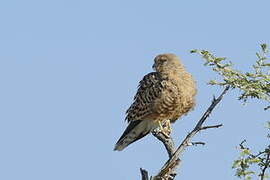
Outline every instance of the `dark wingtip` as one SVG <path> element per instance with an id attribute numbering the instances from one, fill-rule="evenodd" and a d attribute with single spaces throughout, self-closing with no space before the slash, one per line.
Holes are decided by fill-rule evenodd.
<path id="1" fill-rule="evenodd" d="M 118 144 L 116 144 L 113 150 L 114 151 L 121 151 L 123 149 L 120 149 Z"/>
<path id="2" fill-rule="evenodd" d="M 131 121 L 126 129 L 115 145 L 114 149 L 112 150 L 117 151 L 121 151 L 130 144 L 135 141 L 139 139 L 145 135 L 138 135 L 140 136 L 136 138 L 132 141 L 127 144 L 123 144 L 123 140 L 126 136 L 128 134 L 137 126 L 143 121 L 139 120 L 136 120 L 138 121 Z"/>

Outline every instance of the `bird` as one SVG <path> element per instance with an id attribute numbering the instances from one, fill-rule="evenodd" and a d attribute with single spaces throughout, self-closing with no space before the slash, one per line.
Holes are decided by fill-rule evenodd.
<path id="1" fill-rule="evenodd" d="M 169 53 L 157 55 L 154 59 L 154 63 L 152 67 L 154 71 L 146 74 L 140 82 L 132 104 L 127 110 L 125 119 L 129 124 L 115 145 L 114 150 L 117 151 L 121 151 L 132 143 L 142 138 L 154 130 L 159 128 L 159 129 L 164 135 L 168 136 L 171 131 L 171 127 L 170 124 L 173 123 L 182 116 L 185 115 L 195 107 L 195 96 L 197 92 L 196 84 L 191 74 L 186 71 L 185 68 L 179 58 L 175 54 Z M 164 124 L 167 129 L 167 131 L 163 128 Z"/>

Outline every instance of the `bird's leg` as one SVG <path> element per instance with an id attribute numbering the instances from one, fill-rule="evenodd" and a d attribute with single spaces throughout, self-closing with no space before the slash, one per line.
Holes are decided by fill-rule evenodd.
<path id="1" fill-rule="evenodd" d="M 170 130 L 165 130 L 168 128 L 166 127 L 166 129 L 163 127 L 162 121 L 158 121 L 159 125 L 160 132 L 166 137 L 168 138 L 171 136 L 169 135 L 171 131 L 170 124 L 169 127 Z M 167 122 L 166 120 L 165 127 L 166 125 L 167 126 Z"/>
<path id="2" fill-rule="evenodd" d="M 162 121 L 158 121 L 160 131 L 163 132 L 164 130 L 162 123 Z"/>
<path id="3" fill-rule="evenodd" d="M 165 125 L 165 126 L 167 130 L 167 133 L 169 136 L 172 131 L 170 120 L 166 120 Z"/>

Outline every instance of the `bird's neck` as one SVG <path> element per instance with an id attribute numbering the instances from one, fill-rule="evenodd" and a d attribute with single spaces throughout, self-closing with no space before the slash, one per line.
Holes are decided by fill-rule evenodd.
<path id="1" fill-rule="evenodd" d="M 178 76 L 183 76 L 181 75 L 186 74 L 186 72 L 184 68 L 182 69 L 176 68 L 178 69 L 172 69 L 164 71 L 160 71 L 159 73 L 160 73 L 162 77 L 167 78 Z"/>

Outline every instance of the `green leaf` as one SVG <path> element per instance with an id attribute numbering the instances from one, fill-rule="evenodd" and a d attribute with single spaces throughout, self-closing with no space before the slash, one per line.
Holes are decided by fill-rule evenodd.
<path id="1" fill-rule="evenodd" d="M 249 149 L 242 149 L 241 153 L 239 154 L 242 156 L 249 155 L 250 153 Z"/>
<path id="2" fill-rule="evenodd" d="M 233 163 L 232 167 L 233 169 L 239 167 L 241 163 L 241 160 L 235 160 Z"/>
<path id="3" fill-rule="evenodd" d="M 262 49 L 263 52 L 265 53 L 269 52 L 268 51 L 267 43 L 266 45 L 265 43 L 260 45 Z"/>
<path id="4" fill-rule="evenodd" d="M 194 49 L 189 52 L 191 53 L 197 53 L 199 51 L 196 49 Z"/>
<path id="5" fill-rule="evenodd" d="M 259 163 L 261 160 L 258 158 L 252 158 L 248 160 L 250 161 L 248 162 L 253 163 Z"/>

